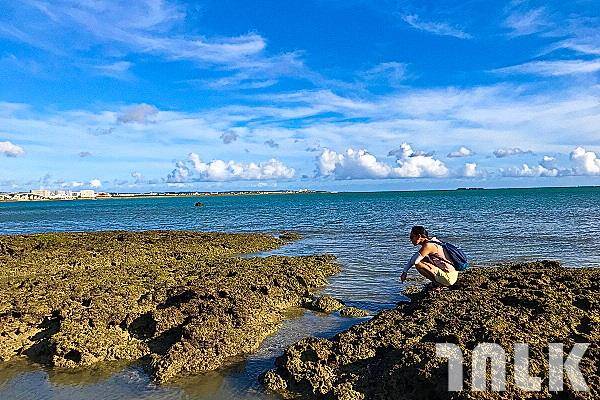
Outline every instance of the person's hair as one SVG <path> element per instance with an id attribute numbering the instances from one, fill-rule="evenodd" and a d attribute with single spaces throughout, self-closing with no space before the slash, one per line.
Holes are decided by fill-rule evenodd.
<path id="1" fill-rule="evenodd" d="M 425 227 L 417 225 L 412 227 L 411 232 L 412 234 L 429 238 L 429 234 Z"/>

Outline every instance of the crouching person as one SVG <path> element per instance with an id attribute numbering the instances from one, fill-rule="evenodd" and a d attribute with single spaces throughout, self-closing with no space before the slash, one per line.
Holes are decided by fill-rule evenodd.
<path id="1" fill-rule="evenodd" d="M 451 286 L 456 283 L 458 277 L 458 273 L 468 267 L 464 253 L 459 249 L 451 244 L 442 242 L 434 237 L 430 237 L 426 229 L 422 226 L 414 226 L 411 230 L 409 238 L 414 246 L 420 246 L 420 249 L 411 258 L 404 268 L 400 278 L 403 283 L 406 280 L 408 271 L 413 265 L 421 275 L 430 280 L 432 289 L 438 289 Z"/>

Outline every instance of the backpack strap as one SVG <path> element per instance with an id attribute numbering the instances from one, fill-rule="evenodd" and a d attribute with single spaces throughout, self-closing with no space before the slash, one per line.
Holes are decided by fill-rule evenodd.
<path id="1" fill-rule="evenodd" d="M 428 240 L 427 243 L 431 243 L 436 244 L 443 246 L 444 244 L 444 242 L 437 240 Z"/>
<path id="2" fill-rule="evenodd" d="M 444 257 L 442 257 L 435 253 L 431 253 L 433 254 L 429 254 L 428 257 L 434 257 L 444 262 L 449 265 L 450 265 L 454 267 L 454 263 Z M 428 240 L 427 243 L 431 243 L 439 245 L 443 248 L 444 244 L 445 243 L 440 241 L 434 240 Z"/>

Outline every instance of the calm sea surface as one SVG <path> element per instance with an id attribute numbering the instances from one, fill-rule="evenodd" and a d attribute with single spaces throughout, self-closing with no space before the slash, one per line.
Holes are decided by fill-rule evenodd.
<path id="1" fill-rule="evenodd" d="M 243 231 L 277 232 L 283 230 L 293 230 L 302 233 L 304 238 L 272 253 L 292 255 L 328 252 L 336 255 L 345 269 L 333 279 L 325 291 L 353 305 L 376 311 L 394 306 L 402 297 L 402 287 L 397 281 L 399 270 L 414 250 L 408 239 L 409 228 L 416 223 L 426 225 L 432 234 L 461 246 L 476 264 L 484 265 L 507 261 L 539 259 L 556 259 L 571 267 L 600 265 L 600 188 L 534 189 L 281 195 L 201 198 L 206 207 L 194 207 L 197 198 L 162 198 L 20 203 L 0 203 L 0 234 L 58 231 L 177 229 L 238 232 Z M 278 333 L 268 339 L 257 353 L 229 369 L 182 380 L 167 386 L 154 386 L 138 365 L 107 364 L 79 371 L 49 371 L 21 361 L 0 364 L 0 399 L 264 399 L 273 397 L 263 392 L 256 378 L 271 366 L 284 347 L 308 335 L 328 337 L 358 321 L 298 311 L 286 322 Z"/>

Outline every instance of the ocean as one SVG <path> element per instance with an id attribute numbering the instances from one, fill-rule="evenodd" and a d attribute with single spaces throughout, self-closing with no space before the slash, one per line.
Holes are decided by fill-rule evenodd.
<path id="1" fill-rule="evenodd" d="M 0 203 L 0 234 L 16 234 L 55 231 L 179 229 L 206 231 L 247 232 L 279 232 L 287 229 L 301 233 L 302 239 L 270 253 L 290 255 L 329 253 L 336 255 L 344 268 L 324 291 L 354 306 L 376 311 L 392 307 L 403 298 L 401 285 L 398 281 L 401 268 L 415 250 L 408 239 L 411 225 L 425 225 L 431 234 L 462 247 L 475 265 L 483 266 L 506 262 L 541 259 L 559 260 L 568 267 L 600 266 L 600 188 L 557 188 L 351 193 L 331 193 L 249 196 L 146 198 L 46 202 Z M 330 336 L 360 321 L 296 311 L 283 325 L 278 333 L 268 338 L 257 353 L 229 368 L 206 375 L 182 379 L 167 386 L 154 386 L 140 366 L 112 364 L 78 371 L 47 370 L 21 361 L 0 364 L 0 399 L 266 399 L 275 397 L 264 392 L 256 378 L 271 366 L 284 347 L 305 336 Z M 203 201 L 205 207 L 194 207 L 195 201 Z"/>

